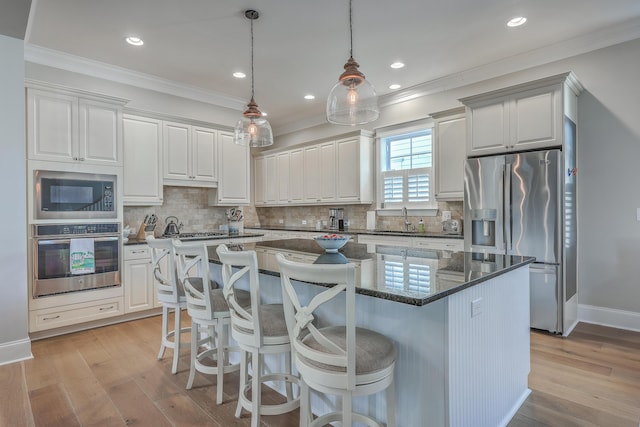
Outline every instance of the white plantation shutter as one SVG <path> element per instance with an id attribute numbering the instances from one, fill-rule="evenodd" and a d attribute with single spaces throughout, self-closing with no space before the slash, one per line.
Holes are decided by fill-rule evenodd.
<path id="1" fill-rule="evenodd" d="M 410 292 L 416 294 L 425 295 L 431 293 L 431 286 L 433 278 L 432 272 L 437 268 L 437 260 L 434 265 L 428 261 L 424 260 L 419 264 L 398 257 L 386 256 L 382 259 L 385 288 L 397 291 Z"/>
<path id="2" fill-rule="evenodd" d="M 431 127 L 409 133 L 393 135 L 381 139 L 381 154 L 379 197 L 383 209 L 394 209 L 404 207 L 418 209 L 432 209 L 438 207 L 432 194 L 433 182 L 433 156 L 432 133 Z"/>

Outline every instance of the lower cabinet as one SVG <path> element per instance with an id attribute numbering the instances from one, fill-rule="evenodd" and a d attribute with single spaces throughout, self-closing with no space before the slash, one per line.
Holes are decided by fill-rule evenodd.
<path id="1" fill-rule="evenodd" d="M 147 245 L 133 245 L 128 247 L 124 246 L 124 271 L 123 276 L 124 298 L 124 311 L 127 313 L 150 309 L 157 306 L 157 296 L 151 263 L 150 250 Z"/>
<path id="2" fill-rule="evenodd" d="M 67 305 L 30 311 L 29 316 L 29 328 L 30 332 L 35 332 L 78 324 L 120 315 L 124 314 L 122 303 L 122 297 L 112 298 Z"/>

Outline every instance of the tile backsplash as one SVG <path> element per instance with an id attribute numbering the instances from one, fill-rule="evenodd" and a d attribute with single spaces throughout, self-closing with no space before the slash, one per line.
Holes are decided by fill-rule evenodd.
<path id="1" fill-rule="evenodd" d="M 192 187 L 164 186 L 164 202 L 162 206 L 124 207 L 124 225 L 136 230 L 140 225 L 147 214 L 156 214 L 159 219 L 155 232 L 157 236 L 162 234 L 166 226 L 166 217 L 175 216 L 183 225 L 182 232 L 193 232 L 218 230 L 220 225 L 227 225 L 226 210 L 230 207 L 216 207 L 208 206 L 208 189 Z M 274 226 L 294 226 L 315 228 L 317 221 L 328 221 L 329 209 L 334 205 L 310 206 L 280 207 L 264 207 L 242 206 L 245 227 Z M 432 217 L 409 216 L 408 220 L 417 227 L 420 218 L 424 220 L 426 232 L 441 232 L 442 211 L 451 211 L 453 219 L 463 219 L 463 202 L 438 202 L 438 214 Z M 374 210 L 376 205 L 335 205 L 344 209 L 345 219 L 349 221 L 349 227 L 353 229 L 365 229 L 367 211 Z M 376 228 L 382 230 L 403 230 L 405 220 L 400 216 L 376 216 Z M 302 225 L 303 220 L 308 223 Z"/>

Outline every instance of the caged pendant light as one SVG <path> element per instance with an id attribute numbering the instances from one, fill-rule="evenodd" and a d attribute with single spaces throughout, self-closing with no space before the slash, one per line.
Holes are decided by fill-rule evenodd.
<path id="1" fill-rule="evenodd" d="M 234 142 L 239 145 L 254 147 L 263 147 L 273 145 L 273 136 L 271 127 L 269 123 L 263 116 L 254 98 L 254 48 L 253 21 L 259 18 L 259 13 L 254 10 L 245 10 L 245 17 L 249 19 L 251 23 L 251 99 L 247 105 L 247 108 L 238 122 L 235 127 Z"/>
<path id="2" fill-rule="evenodd" d="M 358 69 L 359 65 L 353 58 L 352 4 L 352 0 L 349 1 L 350 56 L 344 67 L 344 72 L 340 75 L 339 80 L 333 88 L 330 93 L 327 100 L 326 111 L 327 119 L 330 123 L 344 125 L 359 125 L 368 123 L 376 120 L 379 116 L 379 111 L 376 92 L 373 86 Z"/>

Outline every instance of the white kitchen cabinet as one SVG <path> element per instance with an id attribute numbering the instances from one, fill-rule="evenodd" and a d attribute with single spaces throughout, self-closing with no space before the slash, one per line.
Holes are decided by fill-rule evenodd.
<path id="1" fill-rule="evenodd" d="M 275 154 L 265 156 L 265 203 L 273 205 L 277 203 L 279 198 L 278 189 L 278 179 L 277 158 Z"/>
<path id="2" fill-rule="evenodd" d="M 251 203 L 250 158 L 250 150 L 248 146 L 242 146 L 234 143 L 234 137 L 233 133 L 224 131 L 218 131 L 219 147 L 218 155 L 219 159 L 219 165 L 218 188 L 214 192 L 216 196 L 213 205 L 230 206 L 247 205 Z"/>
<path id="3" fill-rule="evenodd" d="M 123 264 L 124 308 L 125 313 L 150 309 L 155 306 L 155 289 L 151 261 L 149 245 L 140 245 L 124 246 Z"/>
<path id="4" fill-rule="evenodd" d="M 342 203 L 360 202 L 361 203 L 372 203 L 374 198 L 373 183 L 374 176 L 373 169 L 373 150 L 372 141 L 370 137 L 366 135 L 361 135 L 336 141 L 336 163 L 337 167 L 336 174 L 337 178 L 336 187 L 336 201 Z"/>
<path id="5" fill-rule="evenodd" d="M 217 146 L 218 132 L 213 129 L 174 122 L 163 122 L 163 155 L 164 185 L 204 187 L 215 187 L 218 182 L 218 151 Z"/>
<path id="6" fill-rule="evenodd" d="M 162 141 L 162 121 L 134 115 L 126 114 L 123 117 L 123 129 L 124 137 L 123 150 L 124 154 L 123 163 L 123 202 L 125 206 L 142 205 L 140 206 L 159 205 L 163 204 Z"/>
<path id="7" fill-rule="evenodd" d="M 66 327 L 77 324 L 118 316 L 124 314 L 122 297 L 117 298 L 110 298 L 73 304 L 60 305 L 38 310 L 29 311 L 29 332 L 37 332 L 62 327 Z"/>
<path id="8" fill-rule="evenodd" d="M 436 250 L 446 251 L 459 252 L 464 250 L 464 239 L 446 238 L 430 238 L 414 237 L 412 240 L 412 247 L 416 248 Z"/>
<path id="9" fill-rule="evenodd" d="M 266 187 L 266 156 L 259 156 L 254 159 L 254 204 L 257 206 L 263 206 L 266 202 L 266 197 L 265 193 Z"/>
<path id="10" fill-rule="evenodd" d="M 283 205 L 289 203 L 290 199 L 290 177 L 291 173 L 290 156 L 290 152 L 285 152 L 276 154 L 277 162 L 276 160 L 277 180 L 276 185 L 273 186 L 277 188 L 277 197 L 276 202 Z"/>
<path id="11" fill-rule="evenodd" d="M 467 156 L 473 156 L 562 146 L 563 139 L 564 116 L 571 113 L 567 111 L 583 89 L 571 72 L 550 77 L 519 85 L 465 98 L 459 101 L 466 105 L 467 135 Z"/>
<path id="12" fill-rule="evenodd" d="M 28 158 L 32 160 L 41 160 L 92 165 L 122 166 L 122 109 L 126 100 L 76 91 L 57 89 L 48 90 L 36 87 L 27 87 L 27 126 Z"/>
<path id="13" fill-rule="evenodd" d="M 318 146 L 312 146 L 310 147 L 305 147 L 303 151 L 304 177 L 303 175 L 304 185 L 304 202 L 311 203 L 321 202 L 321 189 L 320 182 L 321 178 L 320 147 Z"/>
<path id="14" fill-rule="evenodd" d="M 301 149 L 294 149 L 289 152 L 289 163 L 290 167 L 289 172 L 289 203 L 298 205 L 304 203 L 304 177 L 305 173 L 304 164 L 304 151 Z"/>
<path id="15" fill-rule="evenodd" d="M 464 174 L 464 162 L 466 158 L 466 124 L 464 107 L 430 115 L 434 118 L 434 155 L 436 159 L 435 164 L 435 197 L 439 200 L 463 200 Z"/>
<path id="16" fill-rule="evenodd" d="M 336 200 L 336 146 L 335 142 L 328 142 L 320 145 L 320 194 L 321 202 L 332 202 Z"/>

